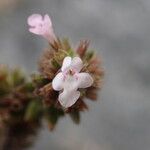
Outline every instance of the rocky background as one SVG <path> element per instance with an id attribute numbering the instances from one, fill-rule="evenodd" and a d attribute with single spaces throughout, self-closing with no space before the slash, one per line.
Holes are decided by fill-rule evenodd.
<path id="1" fill-rule="evenodd" d="M 51 16 L 56 34 L 61 37 L 69 37 L 71 40 L 74 46 L 82 39 L 91 39 L 91 48 L 96 49 L 103 59 L 103 63 L 105 70 L 105 78 L 103 88 L 99 95 L 99 101 L 94 103 L 89 102 L 90 107 L 90 111 L 82 114 L 81 125 L 75 125 L 67 118 L 61 118 L 54 132 L 49 132 L 47 126 L 40 130 L 36 141 L 30 150 L 50 150 L 48 149 L 57 150 L 129 150 L 149 150 L 150 144 L 150 57 L 150 0 L 63 0 L 0 0 L 0 63 L 5 63 L 11 66 L 22 66 L 28 75 L 37 70 L 37 61 L 41 53 L 42 49 L 47 47 L 47 43 L 43 39 L 28 32 L 28 27 L 26 21 L 27 17 L 33 13 L 39 13 L 43 14 L 47 13 Z"/>

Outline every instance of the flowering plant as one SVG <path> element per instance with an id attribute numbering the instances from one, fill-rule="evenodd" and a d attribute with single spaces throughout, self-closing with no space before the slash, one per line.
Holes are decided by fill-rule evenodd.
<path id="1" fill-rule="evenodd" d="M 85 97 L 91 100 L 96 100 L 97 96 L 97 91 L 101 86 L 102 81 L 104 73 L 101 66 L 101 62 L 100 58 L 95 55 L 94 51 L 88 50 L 89 45 L 89 41 L 81 41 L 79 45 L 76 49 L 73 49 L 67 39 L 63 39 L 61 40 L 55 35 L 50 17 L 46 14 L 43 18 L 40 14 L 33 14 L 28 19 L 28 23 L 30 27 L 29 30 L 31 32 L 43 36 L 49 43 L 49 48 L 44 51 L 39 62 L 39 74 L 33 74 L 33 81 L 36 87 L 36 94 L 42 98 L 45 107 L 52 108 L 71 114 L 71 116 L 79 116 L 79 112 L 87 109 L 88 108 Z"/>
<path id="2" fill-rule="evenodd" d="M 50 17 L 46 14 L 43 18 L 40 14 L 34 14 L 29 17 L 27 21 L 29 26 L 29 31 L 35 34 L 40 35 L 46 39 L 49 43 L 49 47 L 43 52 L 41 57 L 39 61 L 39 73 L 32 74 L 32 79 L 30 80 L 18 69 L 8 69 L 8 67 L 0 64 L 0 121 L 4 122 L 8 124 L 17 124 L 21 122 L 31 123 L 36 122 L 40 123 L 41 118 L 45 118 L 48 122 L 49 128 L 53 129 L 59 118 L 67 114 L 69 114 L 75 123 L 80 123 L 80 112 L 88 109 L 87 103 L 87 99 L 92 100 L 96 100 L 98 92 L 97 91 L 101 88 L 104 72 L 101 66 L 101 59 L 96 55 L 94 51 L 88 50 L 89 46 L 89 41 L 81 41 L 76 49 L 72 48 L 70 42 L 66 39 L 60 39 L 55 35 Z"/>

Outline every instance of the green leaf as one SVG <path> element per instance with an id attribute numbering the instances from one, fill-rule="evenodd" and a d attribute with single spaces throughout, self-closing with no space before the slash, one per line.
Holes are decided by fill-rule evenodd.
<path id="1" fill-rule="evenodd" d="M 62 41 L 63 45 L 63 49 L 67 51 L 72 48 L 71 47 L 71 46 L 69 42 L 68 38 L 63 38 Z"/>
<path id="2" fill-rule="evenodd" d="M 45 78 L 41 75 L 37 74 L 32 74 L 31 77 L 33 81 L 37 86 L 41 86 L 46 84 L 50 82 L 49 80 Z"/>
<path id="3" fill-rule="evenodd" d="M 60 68 L 60 64 L 54 59 L 52 59 L 51 64 L 54 66 L 52 67 L 59 68 Z"/>
<path id="4" fill-rule="evenodd" d="M 17 86 L 23 84 L 25 80 L 25 79 L 22 72 L 18 69 L 15 69 L 14 71 L 13 69 L 10 79 L 11 77 L 13 86 Z"/>
<path id="5" fill-rule="evenodd" d="M 71 49 L 68 50 L 68 54 L 70 57 L 74 57 L 74 51 Z"/>
<path id="6" fill-rule="evenodd" d="M 40 100 L 34 100 L 30 102 L 27 108 L 25 115 L 25 120 L 27 121 L 31 121 L 38 120 L 40 118 L 42 110 L 42 106 Z"/>
<path id="7" fill-rule="evenodd" d="M 63 111 L 56 108 L 52 106 L 48 108 L 45 110 L 47 120 L 52 124 L 55 125 L 57 122 L 59 118 L 60 117 L 64 115 L 64 112 Z"/>
<path id="8" fill-rule="evenodd" d="M 89 61 L 94 55 L 94 51 L 90 51 L 86 53 L 86 60 Z"/>
<path id="9" fill-rule="evenodd" d="M 29 82 L 31 83 L 26 83 L 23 87 L 23 89 L 27 92 L 33 92 L 34 90 L 34 88 L 33 83 Z"/>
<path id="10" fill-rule="evenodd" d="M 80 115 L 79 111 L 72 111 L 70 114 L 70 116 L 72 120 L 75 124 L 79 124 L 80 122 Z"/>

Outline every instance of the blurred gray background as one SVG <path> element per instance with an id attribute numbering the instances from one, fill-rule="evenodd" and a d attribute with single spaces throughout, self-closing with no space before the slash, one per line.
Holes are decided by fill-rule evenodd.
<path id="1" fill-rule="evenodd" d="M 33 13 L 39 13 L 43 14 L 47 13 L 51 16 L 56 34 L 61 37 L 69 37 L 75 47 L 79 40 L 84 39 L 91 39 L 91 48 L 96 49 L 103 59 L 103 65 L 105 69 L 105 80 L 103 88 L 99 96 L 99 102 L 89 102 L 90 111 L 82 114 L 81 124 L 77 125 L 73 124 L 69 117 L 60 119 L 55 131 L 51 133 L 48 130 L 46 123 L 45 126 L 39 133 L 36 141 L 30 150 L 78 150 L 150 150 L 150 63 L 150 0 L 0 0 L 0 63 L 5 63 L 11 66 L 22 66 L 29 74 L 36 71 L 37 67 L 36 63 L 43 49 L 47 47 L 47 44 L 45 40 L 28 32 L 28 27 L 26 21 L 27 17 Z"/>

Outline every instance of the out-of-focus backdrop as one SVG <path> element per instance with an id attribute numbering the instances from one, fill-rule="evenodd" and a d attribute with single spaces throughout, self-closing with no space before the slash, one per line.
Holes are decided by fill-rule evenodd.
<path id="1" fill-rule="evenodd" d="M 39 13 L 43 14 L 48 13 L 52 19 L 55 32 L 59 37 L 69 37 L 75 47 L 79 40 L 84 39 L 91 39 L 91 48 L 96 49 L 103 59 L 103 63 L 105 70 L 105 77 L 103 89 L 99 95 L 99 102 L 89 102 L 90 108 L 89 112 L 82 113 L 81 125 L 76 125 L 72 123 L 69 118 L 61 118 L 54 132 L 49 132 L 46 125 L 40 130 L 35 142 L 28 150 L 50 150 L 48 149 L 57 150 L 143 150 L 149 150 L 150 146 L 150 1 L 148 0 L 0 0 L 0 63 L 5 63 L 11 66 L 22 66 L 26 70 L 28 74 L 33 73 L 37 68 L 37 61 L 43 48 L 46 48 L 48 44 L 43 39 L 28 32 L 28 27 L 26 21 L 28 16 L 34 13 Z"/>

